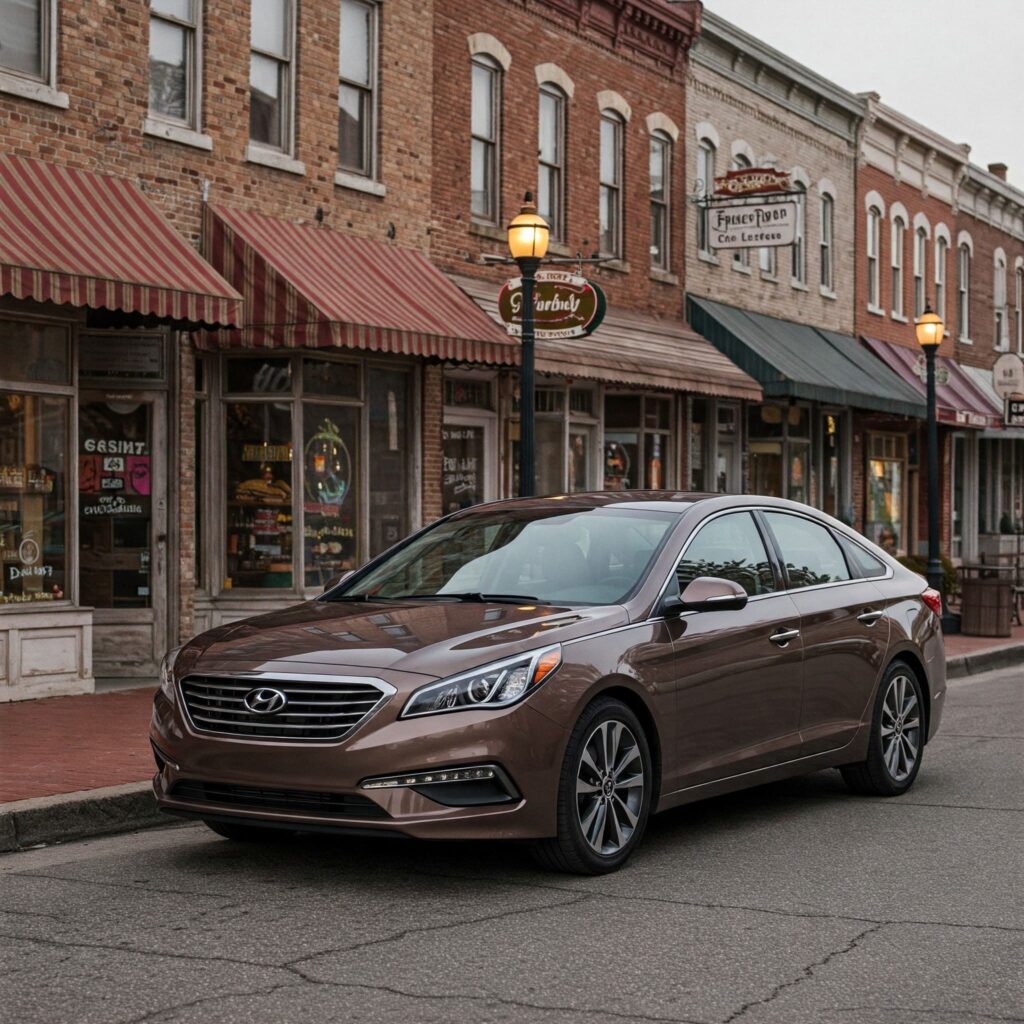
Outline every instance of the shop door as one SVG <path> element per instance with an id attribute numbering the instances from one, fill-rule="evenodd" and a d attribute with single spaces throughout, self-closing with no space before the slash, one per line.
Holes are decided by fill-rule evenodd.
<path id="1" fill-rule="evenodd" d="M 495 498 L 496 474 L 493 455 L 495 451 L 493 416 L 460 411 L 459 413 L 446 413 L 442 430 L 443 471 L 442 489 L 443 515 Z"/>
<path id="2" fill-rule="evenodd" d="M 94 608 L 93 643 L 94 674 L 98 677 L 153 677 L 167 646 L 167 568 L 166 415 L 164 394 L 155 392 L 103 393 L 83 391 L 80 397 L 78 433 L 79 471 L 78 537 L 80 604 Z"/>

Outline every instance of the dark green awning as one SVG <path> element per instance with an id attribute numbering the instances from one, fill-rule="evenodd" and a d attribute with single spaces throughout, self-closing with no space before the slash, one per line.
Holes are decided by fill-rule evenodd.
<path id="1" fill-rule="evenodd" d="M 762 385 L 765 398 L 787 397 L 921 418 L 926 416 L 926 406 L 919 393 L 853 337 L 749 311 L 704 298 L 687 296 L 687 315 L 691 326 L 739 367 Z"/>

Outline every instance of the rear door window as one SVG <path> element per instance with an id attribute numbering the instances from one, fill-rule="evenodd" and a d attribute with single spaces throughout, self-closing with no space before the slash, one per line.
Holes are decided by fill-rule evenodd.
<path id="1" fill-rule="evenodd" d="M 767 511 L 763 514 L 778 544 L 790 587 L 798 588 L 851 580 L 851 575 L 841 548 L 827 528 L 803 517 L 783 513 Z"/>
<path id="2" fill-rule="evenodd" d="M 676 571 L 680 593 L 692 579 L 703 576 L 723 578 L 739 584 L 751 596 L 772 592 L 775 588 L 774 572 L 761 537 L 751 513 L 737 512 L 719 516 L 700 528 L 686 549 Z"/>

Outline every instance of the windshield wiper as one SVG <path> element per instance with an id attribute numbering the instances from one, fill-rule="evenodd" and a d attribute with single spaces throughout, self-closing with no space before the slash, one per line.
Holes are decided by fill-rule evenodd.
<path id="1" fill-rule="evenodd" d="M 401 595 L 390 600 L 450 600 L 464 602 L 487 603 L 541 603 L 538 598 L 528 595 L 506 594 L 488 594 L 477 592 L 461 592 L 447 593 L 443 593 Z"/>

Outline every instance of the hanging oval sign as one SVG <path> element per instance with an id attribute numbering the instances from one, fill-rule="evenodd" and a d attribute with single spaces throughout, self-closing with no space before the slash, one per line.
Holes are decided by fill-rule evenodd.
<path id="1" fill-rule="evenodd" d="M 603 320 L 608 305 L 603 290 L 597 285 L 578 275 L 558 270 L 538 271 L 534 291 L 534 314 L 535 336 L 539 339 L 559 339 L 583 337 L 593 332 Z M 510 335 L 522 336 L 522 278 L 516 278 L 506 281 L 498 296 L 499 313 Z"/>

